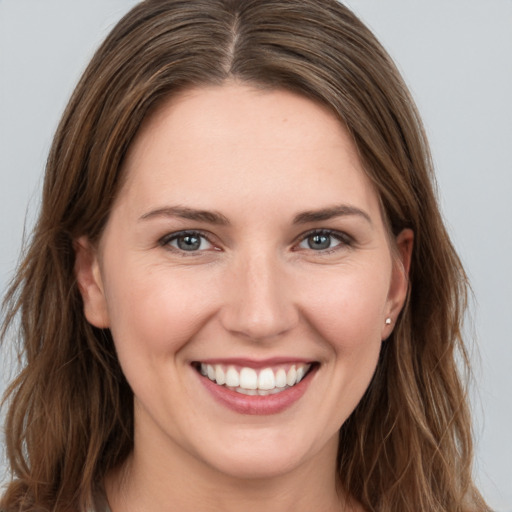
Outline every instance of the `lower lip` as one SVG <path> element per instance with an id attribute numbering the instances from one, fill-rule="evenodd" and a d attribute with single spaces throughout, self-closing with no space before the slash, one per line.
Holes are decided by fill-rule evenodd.
<path id="1" fill-rule="evenodd" d="M 253 415 L 269 415 L 279 413 L 290 407 L 295 403 L 303 396 L 307 389 L 317 368 L 315 367 L 296 385 L 278 393 L 263 396 L 257 395 L 245 395 L 229 389 L 224 386 L 218 385 L 206 377 L 198 373 L 196 373 L 205 387 L 219 403 L 240 414 Z"/>

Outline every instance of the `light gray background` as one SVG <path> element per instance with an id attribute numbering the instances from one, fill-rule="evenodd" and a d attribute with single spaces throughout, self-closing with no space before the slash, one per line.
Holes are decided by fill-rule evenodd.
<path id="1" fill-rule="evenodd" d="M 474 399 L 475 430 L 477 441 L 476 477 L 485 496 L 497 511 L 512 511 L 512 346 L 511 325 L 512 301 L 512 98 L 512 0 L 348 0 L 349 4 L 374 31 L 397 62 L 420 108 L 430 139 L 439 180 L 442 208 L 452 236 L 470 275 L 477 300 L 475 323 L 480 359 L 475 356 L 477 384 Z M 0 0 L 0 293 L 4 291 L 17 260 L 25 219 L 29 227 L 37 211 L 43 167 L 53 132 L 74 85 L 93 51 L 115 23 L 137 1 L 133 0 Z M 10 370 L 5 362 L 0 367 L 4 387 Z M 0 462 L 0 481 L 6 478 L 5 465 Z"/>

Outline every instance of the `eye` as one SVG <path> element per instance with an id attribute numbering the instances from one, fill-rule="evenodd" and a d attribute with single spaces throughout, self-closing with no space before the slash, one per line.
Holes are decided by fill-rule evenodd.
<path id="1" fill-rule="evenodd" d="M 160 244 L 163 246 L 169 247 L 176 250 L 186 252 L 194 252 L 210 250 L 215 246 L 201 233 L 196 231 L 181 231 L 183 232 L 174 233 L 167 235 L 160 240 Z"/>
<path id="2" fill-rule="evenodd" d="M 343 233 L 334 232 L 330 230 L 318 230 L 306 234 L 298 246 L 301 249 L 307 249 L 320 252 L 323 251 L 329 252 L 331 250 L 336 250 L 337 247 L 343 245 L 350 245 L 351 240 L 349 236 Z"/>

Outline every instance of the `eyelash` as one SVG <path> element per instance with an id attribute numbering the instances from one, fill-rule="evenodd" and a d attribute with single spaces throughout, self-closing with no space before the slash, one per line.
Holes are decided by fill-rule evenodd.
<path id="1" fill-rule="evenodd" d="M 310 248 L 305 248 L 306 250 L 310 250 L 321 255 L 328 255 L 333 253 L 339 250 L 344 248 L 348 248 L 352 247 L 354 243 L 354 239 L 346 233 L 334 230 L 328 229 L 315 229 L 301 235 L 299 239 L 299 245 L 305 242 L 311 237 L 320 235 L 321 236 L 325 236 L 338 241 L 340 243 L 335 246 L 328 248 L 315 251 L 314 249 Z"/>
<path id="2" fill-rule="evenodd" d="M 216 247 L 209 238 L 204 232 L 193 230 L 186 230 L 168 234 L 161 238 L 158 243 L 163 247 L 173 251 L 183 256 L 193 256 L 204 251 L 200 249 L 188 251 L 184 249 L 180 249 L 179 247 L 173 247 L 170 243 L 181 238 L 190 237 L 195 237 L 199 239 L 206 240 L 211 246 Z"/>
<path id="3" fill-rule="evenodd" d="M 315 250 L 310 247 L 305 249 L 323 255 L 327 255 L 335 252 L 341 249 L 353 246 L 354 242 L 353 238 L 346 233 L 328 229 L 315 229 L 302 234 L 298 237 L 298 241 L 294 246 L 296 251 L 302 248 L 295 248 L 306 241 L 311 237 L 316 236 L 325 236 L 340 242 L 336 246 L 324 249 Z M 171 242 L 175 241 L 183 237 L 193 237 L 204 240 L 213 247 L 218 250 L 208 236 L 204 232 L 195 230 L 184 230 L 166 235 L 159 240 L 159 245 L 183 256 L 193 256 L 201 253 L 208 249 L 198 249 L 189 251 L 172 246 Z"/>

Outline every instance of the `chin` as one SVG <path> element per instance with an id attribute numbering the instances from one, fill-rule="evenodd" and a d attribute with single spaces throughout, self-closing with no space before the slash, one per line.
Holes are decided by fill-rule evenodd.
<path id="1" fill-rule="evenodd" d="M 270 429 L 259 431 L 247 432 L 237 438 L 233 436 L 228 446 L 216 444 L 215 449 L 203 454 L 203 460 L 208 460 L 210 467 L 232 478 L 249 480 L 270 479 L 286 475 L 306 465 L 314 459 L 328 459 L 335 463 L 337 450 L 338 438 L 337 432 L 326 443 L 324 439 L 308 440 L 307 432 L 298 432 L 292 433 L 282 429 L 274 432 Z"/>
<path id="2" fill-rule="evenodd" d="M 247 450 L 243 453 L 231 453 L 222 460 L 215 463 L 214 469 L 223 474 L 234 479 L 251 480 L 262 480 L 278 478 L 292 472 L 300 466 L 306 458 L 304 454 L 300 454 L 295 451 L 273 447 L 275 448 L 252 450 Z"/>

